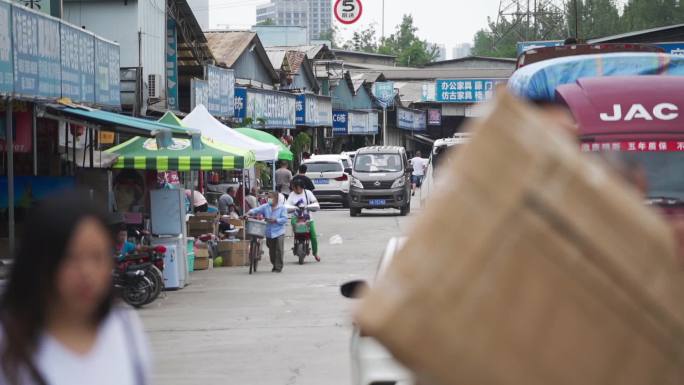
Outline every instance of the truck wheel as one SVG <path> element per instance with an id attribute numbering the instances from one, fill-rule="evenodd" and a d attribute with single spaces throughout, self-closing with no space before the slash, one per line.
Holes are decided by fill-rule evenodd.
<path id="1" fill-rule="evenodd" d="M 404 206 L 400 209 L 400 214 L 401 216 L 405 216 L 409 214 L 410 210 L 410 204 L 408 204 Z"/>
<path id="2" fill-rule="evenodd" d="M 361 209 L 357 208 L 350 208 L 350 215 L 351 217 L 355 217 L 359 215 L 361 211 Z"/>

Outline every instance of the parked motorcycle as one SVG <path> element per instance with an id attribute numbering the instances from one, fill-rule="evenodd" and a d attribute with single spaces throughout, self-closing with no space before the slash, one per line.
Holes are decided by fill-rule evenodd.
<path id="1" fill-rule="evenodd" d="M 124 301 L 135 307 L 139 307 L 150 303 L 156 299 L 164 288 L 163 270 L 164 266 L 163 256 L 166 251 L 165 246 L 157 246 L 153 248 L 144 248 L 140 251 L 129 255 L 123 261 L 119 262 L 114 274 L 115 287 L 119 288 Z"/>

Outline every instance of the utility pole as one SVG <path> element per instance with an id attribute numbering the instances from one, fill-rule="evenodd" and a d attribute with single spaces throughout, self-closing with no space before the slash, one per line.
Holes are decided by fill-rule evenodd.
<path id="1" fill-rule="evenodd" d="M 578 40 L 579 40 L 579 25 L 580 25 L 579 21 L 578 4 L 577 0 L 573 0 L 574 4 L 575 20 L 575 39 Z"/>
<path id="2" fill-rule="evenodd" d="M 382 39 L 386 38 L 385 37 L 385 0 L 382 0 Z"/>

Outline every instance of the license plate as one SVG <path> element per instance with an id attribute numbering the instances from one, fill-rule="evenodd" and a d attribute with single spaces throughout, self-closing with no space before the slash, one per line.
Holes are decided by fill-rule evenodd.
<path id="1" fill-rule="evenodd" d="M 329 184 L 329 180 L 327 179 L 314 179 L 314 184 L 318 184 L 321 185 L 325 184 Z"/>
<path id="2" fill-rule="evenodd" d="M 375 206 L 382 206 L 386 204 L 386 200 L 382 199 L 373 199 L 369 201 L 370 205 Z"/>

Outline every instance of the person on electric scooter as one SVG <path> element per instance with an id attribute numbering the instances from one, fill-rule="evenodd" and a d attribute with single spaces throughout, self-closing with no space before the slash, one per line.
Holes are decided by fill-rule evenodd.
<path id="1" fill-rule="evenodd" d="M 318 211 L 320 206 L 315 196 L 310 190 L 306 190 L 304 184 L 301 180 L 294 180 L 292 184 L 292 190 L 285 205 L 289 211 L 293 211 L 302 206 L 306 211 L 306 215 L 309 215 L 310 223 L 310 238 L 313 254 L 316 261 L 320 262 L 320 257 L 318 251 L 318 245 L 315 224 L 311 215 L 311 211 Z M 293 226 L 296 224 L 297 218 L 296 216 L 292 216 L 291 222 Z"/>
<path id="2" fill-rule="evenodd" d="M 285 225 L 288 221 L 287 210 L 279 201 L 279 192 L 273 191 L 269 193 L 268 203 L 249 211 L 246 216 L 259 218 L 263 217 L 267 224 L 265 236 L 267 245 L 269 249 L 269 255 L 273 268 L 272 272 L 282 273 L 283 265 L 284 247 L 285 229 Z"/>

